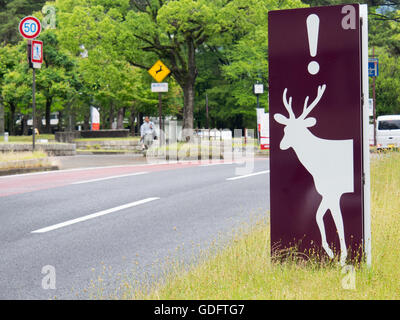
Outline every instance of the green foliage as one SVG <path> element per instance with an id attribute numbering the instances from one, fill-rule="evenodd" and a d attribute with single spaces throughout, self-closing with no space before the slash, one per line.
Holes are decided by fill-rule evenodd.
<path id="1" fill-rule="evenodd" d="M 34 11 L 38 10 L 42 7 L 45 2 L 44 0 L 0 0 L 0 43 L 6 43 L 15 44 L 22 38 L 19 34 L 18 27 L 20 21 L 24 16 L 31 15 Z"/>
<path id="2" fill-rule="evenodd" d="M 213 125 L 225 128 L 239 128 L 243 127 L 256 128 L 256 97 L 253 93 L 253 85 L 257 82 L 263 83 L 266 89 L 265 94 L 260 96 L 260 106 L 268 109 L 267 85 L 268 81 L 268 36 L 267 15 L 269 10 L 276 9 L 285 9 L 305 6 L 299 1 L 251 1 L 249 4 L 250 8 L 246 14 L 246 19 L 240 23 L 240 28 L 232 30 L 229 34 L 229 41 L 207 46 L 204 54 L 205 64 L 200 74 L 204 74 L 204 69 L 209 70 L 205 72 L 213 81 L 208 82 L 206 77 L 201 83 L 211 85 L 202 85 L 204 92 L 206 89 L 210 99 L 210 114 L 213 119 Z M 218 78 L 214 78 L 216 68 L 218 72 Z"/>
<path id="3" fill-rule="evenodd" d="M 400 56 L 395 56 L 388 53 L 383 49 L 380 49 L 376 52 L 379 58 L 380 72 L 378 77 L 376 77 L 376 99 L 377 115 L 392 114 L 400 114 L 400 94 L 399 96 L 400 88 Z"/>
<path id="4" fill-rule="evenodd" d="M 376 99 L 377 115 L 392 114 L 400 114 L 400 71 L 399 67 L 400 57 L 400 10 L 400 1 L 394 0 L 365 0 L 358 2 L 368 4 L 369 8 L 368 24 L 369 30 L 369 55 L 373 56 L 373 48 L 376 56 L 379 58 L 379 75 L 376 79 Z M 349 1 L 341 0 L 303 0 L 303 2 L 313 5 L 331 5 L 347 3 Z M 370 80 L 370 96 L 372 96 L 372 78 Z"/>
<path id="5" fill-rule="evenodd" d="M 31 90 L 30 91 L 31 80 L 28 79 L 26 59 L 26 49 L 23 45 L 15 46 L 7 45 L 0 48 L 0 107 L 5 107 L 5 113 L 8 114 L 8 130 L 11 134 L 15 134 L 15 116 L 18 111 L 27 112 L 27 104 L 29 103 Z"/>
<path id="6" fill-rule="evenodd" d="M 58 17 L 58 33 L 63 48 L 76 58 L 77 64 L 77 70 L 83 83 L 82 97 L 85 97 L 87 106 L 82 111 L 88 113 L 90 104 L 99 107 L 102 115 L 107 122 L 106 115 L 108 115 L 108 126 L 111 126 L 115 111 L 126 108 L 135 107 L 135 111 L 153 113 L 157 103 L 156 96 L 152 95 L 149 89 L 150 83 L 146 79 L 145 73 L 129 64 L 121 54 L 120 49 L 122 45 L 120 41 L 122 25 L 129 5 L 129 1 L 90 1 L 83 0 L 79 1 L 57 1 Z M 82 56 L 83 51 L 87 54 Z"/>
<path id="7" fill-rule="evenodd" d="M 395 17 L 399 15 L 399 11 L 393 10 L 383 12 L 380 10 L 375 10 L 371 7 L 369 19 L 370 47 L 374 48 L 375 55 L 379 60 L 379 75 L 376 79 L 376 110 L 377 116 L 388 114 L 400 114 L 400 62 L 400 36 L 399 38 L 400 27 L 399 22 L 395 22 Z M 370 96 L 372 96 L 372 90 L 370 90 Z M 381 15 L 384 13 L 386 18 Z M 400 4 L 398 4 L 395 8 L 400 6 Z M 371 78 L 370 83 L 373 83 Z M 372 53 L 370 49 L 370 55 Z"/>
<path id="8" fill-rule="evenodd" d="M 205 105 L 206 95 L 209 103 L 210 126 L 222 128 L 256 128 L 256 98 L 253 92 L 253 84 L 260 81 L 265 87 L 265 94 L 260 96 L 260 105 L 268 111 L 268 33 L 267 16 L 269 10 L 303 7 L 309 5 L 328 5 L 348 3 L 340 0 L 235 0 L 57 0 L 45 3 L 56 8 L 56 29 L 43 30 L 39 38 L 44 41 L 44 65 L 36 72 L 37 84 L 37 107 L 39 115 L 49 117 L 50 112 L 58 111 L 77 122 L 89 123 L 89 108 L 92 104 L 100 109 L 102 128 L 109 128 L 117 114 L 133 119 L 143 114 L 158 116 L 158 95 L 150 91 L 151 78 L 147 71 L 159 58 L 171 69 L 171 75 L 165 79 L 169 84 L 169 92 L 163 95 L 163 113 L 183 119 L 185 127 L 206 127 Z M 30 115 L 31 111 L 32 70 L 28 69 L 26 61 L 26 42 L 18 35 L 17 26 L 21 16 L 33 14 L 43 21 L 45 13 L 40 12 L 44 1 L 13 0 L 0 0 L 0 6 L 5 9 L 0 14 L 0 74 L 0 105 L 5 107 L 9 130 L 13 125 L 13 119 L 18 114 Z M 376 79 L 378 114 L 399 113 L 399 79 L 398 60 L 400 49 L 398 1 L 366 0 L 360 3 L 369 3 L 369 44 L 375 47 L 380 59 L 380 76 Z"/>

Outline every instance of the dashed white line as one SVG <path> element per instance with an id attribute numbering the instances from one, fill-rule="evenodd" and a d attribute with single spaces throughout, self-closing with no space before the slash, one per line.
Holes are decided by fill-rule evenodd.
<path id="1" fill-rule="evenodd" d="M 236 180 L 246 178 L 259 175 L 264 174 L 266 174 L 270 172 L 270 170 L 264 170 L 266 171 L 262 171 L 246 175 L 243 175 L 229 178 L 225 179 L 229 181 Z"/>
<path id="2" fill-rule="evenodd" d="M 70 220 L 47 227 L 36 230 L 31 232 L 32 233 L 44 233 L 65 227 L 74 224 L 95 218 L 126 209 L 143 204 L 160 199 L 161 198 L 155 197 L 151 197 L 153 198 L 148 198 L 130 203 L 109 209 L 101 211 L 88 215 L 78 218 Z"/>
<path id="3" fill-rule="evenodd" d="M 101 178 L 88 180 L 70 183 L 75 185 L 89 183 L 94 182 L 107 180 L 112 179 L 127 177 L 141 175 L 149 173 L 147 172 L 139 172 L 135 173 L 122 175 L 113 176 Z"/>

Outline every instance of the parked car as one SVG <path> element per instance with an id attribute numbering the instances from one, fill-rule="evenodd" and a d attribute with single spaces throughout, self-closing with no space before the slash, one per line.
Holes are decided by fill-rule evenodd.
<path id="1" fill-rule="evenodd" d="M 376 130 L 377 145 L 378 149 L 381 148 L 387 148 L 400 147 L 400 115 L 385 115 L 377 117 L 377 132 Z"/>

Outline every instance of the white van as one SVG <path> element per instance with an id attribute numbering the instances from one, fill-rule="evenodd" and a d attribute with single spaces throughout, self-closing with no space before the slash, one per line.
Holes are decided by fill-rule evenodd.
<path id="1" fill-rule="evenodd" d="M 377 142 L 377 148 L 381 148 L 400 147 L 400 115 L 387 115 L 383 116 L 379 116 L 377 119 L 377 130 L 376 134 Z"/>

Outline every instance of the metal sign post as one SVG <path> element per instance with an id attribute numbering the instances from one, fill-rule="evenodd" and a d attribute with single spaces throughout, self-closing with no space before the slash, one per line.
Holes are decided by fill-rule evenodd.
<path id="1" fill-rule="evenodd" d="M 379 74 L 379 63 L 377 58 L 375 58 L 375 47 L 373 47 L 372 50 L 372 58 L 369 59 L 368 64 L 368 71 L 369 77 L 372 77 L 372 85 L 373 105 L 373 114 L 374 134 L 374 146 L 378 145 L 377 144 L 376 133 L 376 85 L 375 80 L 376 78 Z"/>
<path id="2" fill-rule="evenodd" d="M 253 89 L 255 96 L 256 94 L 257 100 L 257 110 L 260 109 L 259 96 L 264 93 L 264 88 L 263 84 L 255 83 Z M 257 127 L 257 139 L 259 145 L 260 143 L 260 129 L 258 125 Z"/>
<path id="3" fill-rule="evenodd" d="M 159 116 L 159 120 L 160 136 L 162 131 L 163 133 L 164 129 L 164 128 L 162 120 L 162 92 L 168 92 L 168 83 L 161 83 L 169 74 L 171 72 L 165 64 L 160 60 L 159 60 L 148 70 L 149 74 L 159 83 L 152 83 L 151 90 L 152 88 L 152 92 L 158 92 L 158 98 Z M 162 143 L 162 141 L 161 136 L 160 139 L 160 143 Z"/>
<path id="4" fill-rule="evenodd" d="M 43 61 L 43 42 L 35 40 L 31 40 L 39 36 L 41 29 L 41 25 L 39 19 L 33 16 L 29 16 L 22 19 L 19 24 L 19 29 L 20 33 L 24 38 L 28 39 L 27 48 L 28 64 L 30 68 L 32 68 L 32 129 L 32 150 L 35 151 L 36 124 L 36 101 L 35 97 L 36 93 L 36 74 L 35 69 L 40 68 Z"/>
<path id="5" fill-rule="evenodd" d="M 34 152 L 35 150 L 35 144 L 36 126 L 36 102 L 35 98 L 36 86 L 36 81 L 35 68 L 32 69 L 33 73 L 32 92 L 32 126 L 33 124 L 32 131 L 33 138 L 32 143 L 32 148 Z"/>
<path id="6" fill-rule="evenodd" d="M 270 11 L 268 25 L 270 115 L 270 156 L 271 248 L 273 256 L 280 255 L 288 249 L 293 248 L 303 256 L 314 255 L 321 258 L 337 259 L 342 266 L 351 261 L 359 261 L 365 256 L 370 263 L 369 175 L 368 136 L 367 132 L 368 92 L 368 56 L 366 32 L 367 20 L 366 6 L 355 4 L 290 10 Z"/>
<path id="7" fill-rule="evenodd" d="M 164 131 L 164 124 L 162 121 L 162 93 L 164 92 L 168 92 L 168 83 L 152 83 L 151 88 L 152 92 L 157 92 L 158 94 L 158 98 L 159 116 L 160 130 Z"/>
<path id="8" fill-rule="evenodd" d="M 31 59 L 33 74 L 33 78 L 32 91 L 33 97 L 32 102 L 33 124 L 33 152 L 35 149 L 35 144 L 36 126 L 35 122 L 36 118 L 36 97 L 35 99 L 36 91 L 36 68 L 41 68 L 41 65 L 43 61 L 43 43 L 42 41 L 32 40 L 31 43 Z"/>
<path id="9" fill-rule="evenodd" d="M 162 93 L 160 92 L 158 92 L 158 96 L 159 104 L 158 103 L 159 109 L 159 122 L 160 130 L 164 131 L 164 127 L 162 121 Z"/>

